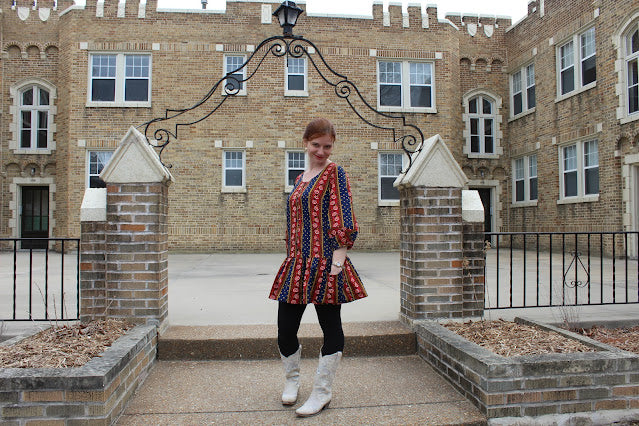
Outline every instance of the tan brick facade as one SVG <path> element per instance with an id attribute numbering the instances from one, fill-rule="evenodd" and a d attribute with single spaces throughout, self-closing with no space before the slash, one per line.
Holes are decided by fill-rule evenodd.
<path id="1" fill-rule="evenodd" d="M 355 82 L 370 105 L 377 106 L 377 64 L 379 60 L 433 63 L 435 112 L 406 112 L 407 121 L 418 126 L 426 137 L 440 134 L 470 180 L 469 187 L 483 189 L 492 204 L 491 230 L 637 229 L 638 149 L 639 122 L 624 115 L 623 49 L 620 44 L 628 29 L 637 24 L 639 10 L 634 0 L 542 0 L 530 4 L 528 17 L 513 27 L 503 18 L 451 15 L 439 22 L 436 8 L 408 8 L 407 27 L 399 6 L 390 6 L 387 23 L 381 5 L 374 6 L 372 19 L 332 18 L 302 15 L 293 32 L 313 41 L 332 68 Z M 229 2 L 225 13 L 202 12 L 180 13 L 156 11 L 156 1 L 150 1 L 142 8 L 132 0 L 119 12 L 117 3 L 88 1 L 85 8 L 71 8 L 71 2 L 39 1 L 35 10 L 30 2 L 18 0 L 14 9 L 9 3 L 2 8 L 2 117 L 0 165 L 0 235 L 21 236 L 21 194 L 25 186 L 48 186 L 49 234 L 58 237 L 80 236 L 80 206 L 87 183 L 87 151 L 114 149 L 128 128 L 163 115 L 166 108 L 192 107 L 224 74 L 224 54 L 249 55 L 264 38 L 282 33 L 274 18 L 262 23 L 263 12 L 276 9 L 277 3 Z M 163 162 L 171 164 L 175 182 L 170 191 L 168 227 L 170 249 L 186 251 L 272 251 L 284 249 L 285 159 L 287 150 L 302 150 L 300 139 L 305 124 L 311 117 L 325 116 L 334 121 L 339 133 L 333 159 L 346 167 L 351 179 L 356 211 L 361 228 L 357 249 L 397 249 L 400 241 L 399 206 L 379 206 L 378 153 L 399 150 L 388 132 L 365 125 L 308 64 L 308 96 L 284 96 L 285 59 L 268 54 L 255 76 L 246 83 L 247 94 L 229 99 L 215 114 L 200 123 L 180 128 L 179 139 L 171 143 L 163 153 Z M 149 54 L 151 61 L 151 107 L 92 106 L 89 101 L 90 59 L 94 53 Z M 560 150 L 564 146 L 594 138 L 598 140 L 599 194 L 594 198 L 560 203 Z M 596 83 L 571 96 L 557 96 L 557 51 L 562 44 L 594 25 L 596 49 Z M 30 84 L 52 89 L 50 95 L 50 150 L 21 151 L 15 148 L 19 136 L 18 104 L 20 89 Z M 493 101 L 495 155 L 469 155 L 468 100 L 477 94 Z M 537 154 L 539 195 L 536 203 L 513 203 L 513 159 Z M 511 118 L 510 75 L 532 62 L 535 68 L 536 107 L 528 113 Z M 226 149 L 242 150 L 245 160 L 245 191 L 223 192 L 223 154 Z M 186 116 L 183 123 L 200 116 Z"/>

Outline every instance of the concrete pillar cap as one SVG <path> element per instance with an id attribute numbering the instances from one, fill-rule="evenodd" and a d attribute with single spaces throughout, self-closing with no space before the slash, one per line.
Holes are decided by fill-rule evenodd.
<path id="1" fill-rule="evenodd" d="M 161 162 L 158 155 L 148 142 L 145 136 L 132 126 L 128 131 L 121 141 L 118 147 L 107 165 L 100 174 L 100 178 L 107 183 L 116 183 L 120 184 L 133 183 L 169 183 L 173 181 L 173 177 L 169 171 Z"/>
<path id="2" fill-rule="evenodd" d="M 93 222 L 106 221 L 106 206 L 107 204 L 106 199 L 107 197 L 106 188 L 86 188 L 81 207 L 81 214 L 80 216 L 81 222 Z"/>
<path id="3" fill-rule="evenodd" d="M 466 222 L 479 222 L 483 223 L 485 219 L 484 214 L 484 208 L 478 190 L 462 190 L 462 220 Z"/>
<path id="4" fill-rule="evenodd" d="M 439 134 L 438 134 L 424 141 L 424 142 L 421 150 L 412 155 L 412 165 L 408 172 L 400 174 L 394 182 L 394 187 L 415 187 L 419 186 L 432 187 L 462 188 L 467 185 L 468 179 Z"/>

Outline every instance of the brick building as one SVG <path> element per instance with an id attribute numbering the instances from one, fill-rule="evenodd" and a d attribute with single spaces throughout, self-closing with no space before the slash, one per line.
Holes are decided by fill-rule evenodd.
<path id="1" fill-rule="evenodd" d="M 469 187 L 478 189 L 486 207 L 486 230 L 639 230 L 639 108 L 638 103 L 639 5 L 635 0 L 539 0 L 530 2 L 528 16 L 512 27 L 510 19 L 492 16 L 452 15 L 438 21 L 436 8 L 409 7 L 406 15 L 399 6 L 374 5 L 370 17 L 352 18 L 302 15 L 294 31 L 312 41 L 331 67 L 355 83 L 368 103 L 383 112 L 403 112 L 408 123 L 418 126 L 426 137 L 440 133 L 469 179 Z M 98 174 L 128 128 L 165 115 L 165 108 L 188 108 L 200 100 L 218 80 L 249 57 L 264 38 L 282 33 L 272 13 L 279 4 L 254 1 L 228 1 L 225 10 L 157 11 L 156 1 L 119 3 L 89 0 L 84 8 L 68 2 L 4 0 L 1 27 L 0 235 L 4 237 L 48 236 L 78 237 L 80 208 L 85 188 L 100 184 Z M 180 129 L 179 138 L 169 144 L 161 156 L 175 178 L 169 194 L 169 238 L 173 250 L 195 251 L 284 250 L 285 217 L 283 213 L 291 179 L 305 166 L 301 136 L 305 123 L 313 116 L 325 116 L 335 122 L 339 134 L 333 158 L 349 171 L 361 231 L 358 249 L 397 249 L 399 238 L 399 202 L 391 183 L 406 160 L 389 132 L 365 124 L 320 76 L 307 58 L 286 58 L 268 54 L 255 75 L 208 119 Z M 223 97 L 219 92 L 182 122 L 189 122 Z"/>

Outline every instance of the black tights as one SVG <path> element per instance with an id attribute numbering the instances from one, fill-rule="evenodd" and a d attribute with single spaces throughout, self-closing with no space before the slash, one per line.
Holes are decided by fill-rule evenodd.
<path id="1" fill-rule="evenodd" d="M 299 347 L 299 343 L 297 335 L 302 317 L 307 304 L 290 304 L 279 301 L 278 314 L 278 345 L 281 354 L 287 357 L 295 353 Z M 321 352 L 323 356 L 329 355 L 343 350 L 344 346 L 344 337 L 341 320 L 341 305 L 314 305 L 317 314 L 318 320 L 323 332 L 324 336 L 323 346 Z"/>

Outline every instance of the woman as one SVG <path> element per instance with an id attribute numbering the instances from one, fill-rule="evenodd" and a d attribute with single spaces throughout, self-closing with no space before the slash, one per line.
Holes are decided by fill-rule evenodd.
<path id="1" fill-rule="evenodd" d="M 329 160 L 337 136 L 334 127 L 328 119 L 318 118 L 308 124 L 302 139 L 308 155 L 308 168 L 297 179 L 288 200 L 287 211 L 287 257 L 278 272 L 270 293 L 270 298 L 279 301 L 278 314 L 278 344 L 285 371 L 286 381 L 282 398 L 283 405 L 292 405 L 296 402 L 299 385 L 299 369 L 301 350 L 297 336 L 301 319 L 307 304 L 314 304 L 324 338 L 312 392 L 308 400 L 295 412 L 300 416 L 308 416 L 318 413 L 329 404 L 332 396 L 332 383 L 345 344 L 341 321 L 341 304 L 366 297 L 366 292 L 359 276 L 347 256 L 347 249 L 352 247 L 359 230 L 352 210 L 350 185 L 345 170 Z"/>

